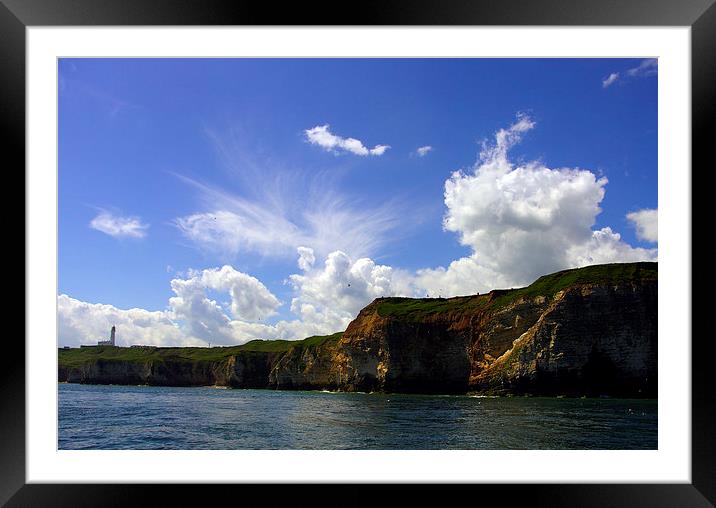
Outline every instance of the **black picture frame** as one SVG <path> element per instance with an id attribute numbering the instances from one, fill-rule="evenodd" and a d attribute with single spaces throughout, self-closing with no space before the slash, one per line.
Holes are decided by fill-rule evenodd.
<path id="1" fill-rule="evenodd" d="M 364 1 L 347 16 L 334 3 L 322 1 L 281 3 L 249 1 L 222 2 L 206 0 L 0 0 L 0 123 L 3 128 L 4 156 L 6 172 L 22 175 L 25 161 L 25 30 L 27 26 L 148 25 L 463 25 L 691 26 L 692 58 L 692 166 L 712 167 L 710 127 L 716 108 L 716 0 L 540 0 L 521 2 L 516 0 L 400 1 L 396 0 Z M 710 372 L 713 348 L 711 336 L 692 327 L 692 484 L 472 485 L 464 495 L 485 497 L 493 492 L 502 498 L 508 489 L 510 504 L 524 502 L 536 506 L 712 506 L 716 503 L 716 451 L 714 435 L 716 428 L 716 398 Z M 161 493 L 162 505 L 187 504 L 187 489 L 183 486 L 25 484 L 25 345 L 6 338 L 3 356 L 14 358 L 0 369 L 0 502 L 12 506 L 107 506 L 140 504 L 147 501 L 148 490 Z M 294 486 L 289 494 L 270 486 L 204 486 L 196 487 L 219 502 L 223 495 L 235 496 L 239 488 L 244 499 L 271 495 L 270 505 L 283 503 L 282 495 L 294 505 L 306 488 Z M 369 486 L 349 485 L 332 487 L 342 492 L 310 497 L 312 504 L 364 504 Z M 691 312 L 694 317 L 708 315 L 707 299 L 698 299 L 692 289 Z M 696 213 L 696 195 L 692 193 L 692 232 L 708 222 L 709 214 Z M 692 245 L 692 270 L 699 257 L 714 254 L 713 248 L 697 249 Z M 698 278 L 698 285 L 712 286 L 713 270 L 705 269 Z M 705 192 L 705 176 L 699 175 L 692 191 Z M 411 495 L 425 499 L 423 486 L 410 488 Z"/>

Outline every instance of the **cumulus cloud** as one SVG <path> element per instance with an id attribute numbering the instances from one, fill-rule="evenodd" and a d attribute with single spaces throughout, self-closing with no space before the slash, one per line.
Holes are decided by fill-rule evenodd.
<path id="1" fill-rule="evenodd" d="M 299 246 L 297 250 L 299 254 L 298 265 L 301 270 L 306 271 L 312 268 L 315 262 L 315 257 L 313 249 L 307 247 Z"/>
<path id="2" fill-rule="evenodd" d="M 427 145 L 425 146 L 419 147 L 416 151 L 417 155 L 420 157 L 427 155 L 430 151 L 434 150 L 432 146 Z"/>
<path id="3" fill-rule="evenodd" d="M 657 243 L 658 239 L 658 213 L 657 209 L 643 209 L 638 211 L 627 214 L 627 219 L 632 222 L 636 230 L 637 238 L 645 241 Z"/>
<path id="4" fill-rule="evenodd" d="M 586 243 L 572 246 L 567 250 L 566 257 L 567 261 L 565 267 L 579 267 L 589 265 L 622 262 L 657 261 L 657 253 L 656 249 L 635 248 L 621 240 L 621 234 L 614 232 L 609 226 L 593 232 L 591 237 Z"/>
<path id="5" fill-rule="evenodd" d="M 406 295 L 412 293 L 410 275 L 389 266 L 376 264 L 371 258 L 361 258 L 354 261 L 345 252 L 335 251 L 327 255 L 323 268 L 310 270 L 305 273 L 291 275 L 289 279 L 297 294 L 291 304 L 292 311 L 301 316 L 305 322 L 313 322 L 318 318 L 322 321 L 332 323 L 335 329 L 344 329 L 359 310 L 376 298 L 386 296 Z"/>
<path id="6" fill-rule="evenodd" d="M 177 278 L 172 280 L 170 284 L 175 296 L 169 299 L 169 306 L 173 319 L 183 324 L 185 332 L 190 336 L 219 344 L 228 344 L 235 343 L 237 339 L 232 332 L 231 320 L 239 320 L 247 323 L 256 322 L 275 314 L 281 302 L 257 279 L 226 265 L 220 268 L 208 269 L 200 271 L 191 271 L 186 279 Z M 230 317 L 217 302 L 208 297 L 207 289 L 230 295 L 231 300 L 229 308 Z"/>
<path id="7" fill-rule="evenodd" d="M 279 300 L 256 278 L 247 274 L 237 271 L 230 266 L 226 265 L 220 268 L 206 269 L 200 272 L 191 272 L 192 278 L 180 282 L 191 285 L 198 285 L 203 288 L 228 293 L 231 298 L 230 310 L 233 317 L 247 321 L 255 321 L 273 315 L 280 304 Z M 181 293 L 176 290 L 172 284 L 172 289 L 181 297 Z"/>
<path id="8" fill-rule="evenodd" d="M 114 215 L 107 211 L 101 211 L 89 224 L 91 228 L 95 229 L 115 238 L 142 238 L 146 236 L 149 225 L 143 224 L 138 217 L 125 217 Z"/>
<path id="9" fill-rule="evenodd" d="M 238 344 L 254 338 L 276 338 L 282 331 L 263 325 L 260 321 L 275 314 L 281 303 L 258 279 L 227 266 L 190 272 L 186 278 L 175 278 L 169 283 L 174 295 L 169 299 L 166 309 L 159 311 L 136 309 L 122 310 L 111 305 L 86 303 L 63 294 L 58 297 L 59 342 L 63 345 L 91 344 L 104 339 L 112 325 L 117 327 L 117 345 L 128 346 L 134 344 L 165 346 L 200 346 L 209 343 L 219 345 Z M 226 309 L 209 297 L 209 291 L 228 295 L 231 301 Z"/>
<path id="10" fill-rule="evenodd" d="M 136 308 L 130 309 L 120 309 L 111 305 L 84 302 L 63 294 L 57 297 L 59 345 L 77 346 L 84 344 L 94 344 L 100 340 L 107 340 L 112 326 L 117 326 L 117 345 L 126 346 L 137 344 L 164 346 L 175 346 L 206 345 L 203 341 L 189 337 L 173 319 L 172 313 L 165 311 L 150 311 Z"/>
<path id="11" fill-rule="evenodd" d="M 383 155 L 390 145 L 377 145 L 370 149 L 365 146 L 362 141 L 354 138 L 344 138 L 334 134 L 329 131 L 330 125 L 326 124 L 308 129 L 304 131 L 307 140 L 312 144 L 318 145 L 327 151 L 338 153 L 342 151 L 351 153 L 362 156 L 369 156 L 367 155 L 378 156 Z"/>
<path id="12" fill-rule="evenodd" d="M 619 73 L 617 72 L 613 72 L 615 73 L 612 73 L 606 78 L 602 81 L 602 85 L 605 89 L 611 85 L 619 79 Z"/>
<path id="13" fill-rule="evenodd" d="M 622 241 L 619 235 L 607 227 L 596 232 L 591 229 L 601 210 L 599 206 L 604 196 L 607 178 L 598 178 L 588 170 L 563 168 L 553 169 L 535 161 L 515 167 L 507 158 L 508 149 L 520 141 L 522 136 L 536 125 L 527 115 L 520 115 L 511 127 L 496 132 L 494 144 L 484 145 L 479 160 L 470 171 L 455 171 L 445 183 L 444 197 L 447 210 L 443 222 L 444 230 L 456 233 L 461 244 L 470 247 L 472 254 L 453 262 L 446 268 L 418 270 L 416 284 L 432 294 L 454 295 L 529 284 L 540 275 L 566 268 L 601 263 L 656 259 L 656 250 L 636 249 Z"/>

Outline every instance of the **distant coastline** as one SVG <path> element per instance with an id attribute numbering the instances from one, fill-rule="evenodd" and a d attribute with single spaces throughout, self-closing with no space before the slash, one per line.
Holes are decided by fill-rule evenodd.
<path id="1" fill-rule="evenodd" d="M 240 346 L 203 348 L 121 347 L 106 345 L 58 350 L 58 381 L 72 383 L 164 386 L 204 386 L 269 389 L 489 395 L 596 396 L 654 398 L 657 394 L 657 263 L 643 262 L 592 266 L 545 275 L 526 288 L 492 291 L 486 294 L 451 298 L 379 298 L 363 309 L 344 332 L 298 340 L 252 341 Z"/>

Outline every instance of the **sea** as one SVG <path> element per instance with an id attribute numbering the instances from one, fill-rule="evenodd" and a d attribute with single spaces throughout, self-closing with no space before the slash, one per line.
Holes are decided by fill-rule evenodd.
<path id="1" fill-rule="evenodd" d="M 465 395 L 456 396 L 227 389 L 208 387 L 164 387 L 62 384 L 58 385 L 58 449 L 364 449 L 387 450 L 430 449 L 658 449 L 657 401 L 597 398 L 481 397 Z"/>

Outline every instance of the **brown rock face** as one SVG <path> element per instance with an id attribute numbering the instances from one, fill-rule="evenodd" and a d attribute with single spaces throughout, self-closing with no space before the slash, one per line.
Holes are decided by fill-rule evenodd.
<path id="1" fill-rule="evenodd" d="M 514 292 L 496 291 L 486 295 L 420 303 L 417 308 L 410 299 L 379 299 L 364 309 L 349 326 L 340 342 L 336 357 L 342 390 L 436 393 L 463 393 L 469 391 L 498 394 L 656 396 L 657 368 L 657 285 L 655 263 L 636 263 L 635 275 L 626 280 L 613 278 L 594 283 L 574 282 L 557 291 L 536 294 L 528 288 Z M 575 275 L 566 271 L 566 281 Z"/>
<path id="2" fill-rule="evenodd" d="M 422 321 L 397 320 L 379 315 L 377 301 L 363 310 L 347 329 L 339 345 L 336 361 L 341 382 L 340 388 L 349 391 L 383 391 L 412 393 L 463 393 L 467 391 L 470 368 L 468 353 L 471 327 L 469 317 L 456 315 L 449 313 L 436 315 Z"/>
<path id="3" fill-rule="evenodd" d="M 322 344 L 305 346 L 301 345 L 292 348 L 281 356 L 274 365 L 268 377 L 268 387 L 273 389 L 338 390 L 341 386 L 341 382 L 335 361 L 337 350 L 337 341 L 328 341 Z"/>

